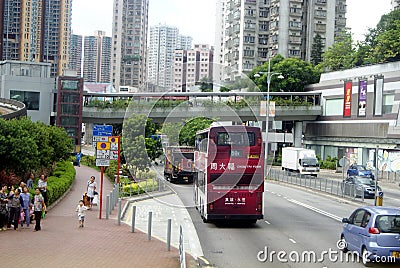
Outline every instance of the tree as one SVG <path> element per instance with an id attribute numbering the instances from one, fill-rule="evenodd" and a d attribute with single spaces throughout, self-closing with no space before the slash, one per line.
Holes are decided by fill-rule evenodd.
<path id="1" fill-rule="evenodd" d="M 123 136 L 122 143 L 124 151 L 124 156 L 127 164 L 130 170 L 135 177 L 138 170 L 143 171 L 147 171 L 151 164 L 149 156 L 146 150 L 145 137 L 145 131 L 146 123 L 147 119 L 145 115 L 141 114 L 133 114 L 131 117 L 124 121 L 123 130 Z"/>
<path id="2" fill-rule="evenodd" d="M 335 38 L 335 43 L 330 47 L 323 53 L 323 62 L 321 62 L 321 66 L 328 71 L 335 71 L 353 68 L 355 65 L 357 56 L 356 52 L 358 51 L 356 49 L 353 45 L 353 41 L 351 33 L 347 31 L 344 31 Z"/>
<path id="3" fill-rule="evenodd" d="M 203 129 L 210 127 L 211 123 L 215 121 L 212 119 L 201 117 L 196 117 L 198 118 L 194 118 L 186 120 L 184 125 L 179 134 L 179 137 L 180 145 L 184 145 L 193 146 L 195 145 L 195 137 L 197 132 Z"/>
<path id="4" fill-rule="evenodd" d="M 213 86 L 212 79 L 208 77 L 203 77 L 199 80 L 198 85 L 199 83 L 200 87 L 201 92 L 212 92 L 213 90 Z"/>
<path id="5" fill-rule="evenodd" d="M 281 73 L 284 77 L 284 79 L 280 79 L 275 75 L 271 75 L 270 92 L 278 91 L 291 92 L 300 91 L 304 91 L 304 87 L 305 85 L 319 82 L 320 74 L 321 73 L 318 67 L 313 66 L 309 63 L 297 58 L 288 58 L 286 59 L 279 55 L 276 55 L 271 61 L 271 74 L 275 74 Z M 261 91 L 267 92 L 268 62 L 259 67 L 254 68 L 250 75 L 255 83 L 260 86 Z M 255 73 L 264 74 L 259 77 L 255 77 Z"/>
<path id="6" fill-rule="evenodd" d="M 179 135 L 180 131 L 183 126 L 183 122 L 167 122 L 163 124 L 162 131 L 163 134 L 167 135 L 169 145 L 179 145 Z"/>
<path id="7" fill-rule="evenodd" d="M 322 37 L 318 34 L 314 37 L 311 52 L 311 63 L 315 66 L 319 64 L 323 60 L 322 56 L 323 52 L 323 46 Z"/>
<path id="8" fill-rule="evenodd" d="M 365 46 L 367 47 L 366 60 L 371 63 L 381 63 L 389 61 L 400 61 L 400 10 L 398 9 L 382 16 L 380 20 L 375 29 L 370 29 L 366 36 L 365 41 Z"/>
<path id="9" fill-rule="evenodd" d="M 28 118 L 21 118 L 7 121 L 0 118 L 0 160 L 0 173 L 3 174 L 1 180 L 7 180 L 7 177 L 12 176 L 24 177 L 29 173 L 33 171 L 38 171 L 44 169 L 51 170 L 55 162 L 66 160 L 69 156 L 73 149 L 73 145 L 71 140 L 68 136 L 64 129 L 53 126 L 48 126 L 39 122 L 33 122 Z"/>

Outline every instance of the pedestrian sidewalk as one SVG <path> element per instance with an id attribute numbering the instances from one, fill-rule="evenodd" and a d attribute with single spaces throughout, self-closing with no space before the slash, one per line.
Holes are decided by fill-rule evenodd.
<path id="1" fill-rule="evenodd" d="M 10 230 L 0 232 L 0 252 L 2 252 L 1 267 L 77 267 L 81 266 L 100 267 L 180 267 L 178 249 L 171 247 L 171 251 L 167 251 L 164 243 L 156 239 L 147 240 L 147 235 L 139 231 L 131 232 L 131 227 L 122 223 L 119 227 L 115 214 L 109 220 L 105 220 L 105 200 L 103 204 L 102 219 L 99 219 L 99 207 L 97 206 L 86 212 L 85 228 L 78 228 L 78 218 L 75 210 L 78 203 L 86 189 L 87 182 L 91 175 L 95 176 L 98 187 L 97 191 L 100 192 L 100 173 L 88 167 L 76 167 L 77 173 L 76 179 L 72 186 L 71 190 L 62 201 L 49 211 L 46 217 L 42 222 L 42 230 L 38 232 L 33 232 L 34 224 L 28 229 L 22 229 L 18 231 Z M 104 177 L 103 194 L 103 201 L 112 188 L 112 184 Z M 190 263 L 189 267 L 194 265 L 194 259 L 186 254 L 187 263 Z"/>

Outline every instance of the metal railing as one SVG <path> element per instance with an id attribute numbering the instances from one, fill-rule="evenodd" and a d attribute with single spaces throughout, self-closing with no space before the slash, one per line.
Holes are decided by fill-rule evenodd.
<path id="1" fill-rule="evenodd" d="M 124 182 L 120 182 L 118 185 L 119 193 L 119 197 L 130 197 L 153 192 L 163 192 L 167 190 L 166 182 L 164 178 L 157 177 L 155 178 L 146 180 L 136 181 Z"/>
<path id="2" fill-rule="evenodd" d="M 337 196 L 353 200 L 358 200 L 364 202 L 364 189 L 356 186 L 356 185 L 347 184 L 341 181 L 336 180 L 332 179 L 313 177 L 313 176 L 302 175 L 298 173 L 293 173 L 286 171 L 271 169 L 269 172 L 267 179 L 271 180 L 288 183 L 302 187 L 320 191 L 326 193 Z"/>

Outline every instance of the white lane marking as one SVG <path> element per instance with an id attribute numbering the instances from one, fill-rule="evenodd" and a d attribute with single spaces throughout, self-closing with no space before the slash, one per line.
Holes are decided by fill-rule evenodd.
<path id="1" fill-rule="evenodd" d="M 296 244 L 296 241 L 294 239 L 290 238 L 289 241 L 290 241 L 294 244 Z"/>
<path id="2" fill-rule="evenodd" d="M 265 223 L 269 225 L 271 224 L 271 223 L 265 220 Z"/>
<path id="3" fill-rule="evenodd" d="M 340 222 L 342 221 L 342 218 L 333 214 L 327 212 L 309 205 L 303 203 L 293 199 L 287 199 L 288 201 L 298 205 L 302 206 L 318 213 L 331 218 Z"/>
<path id="4" fill-rule="evenodd" d="M 279 197 L 283 196 L 281 194 L 277 194 L 278 198 Z"/>
<path id="5" fill-rule="evenodd" d="M 274 194 L 276 193 L 272 191 L 271 193 Z"/>

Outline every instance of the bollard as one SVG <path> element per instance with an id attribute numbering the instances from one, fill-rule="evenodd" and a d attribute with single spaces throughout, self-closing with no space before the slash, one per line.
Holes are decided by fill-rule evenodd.
<path id="1" fill-rule="evenodd" d="M 170 219 L 168 219 L 167 232 L 167 251 L 170 251 L 171 237 L 171 224 L 172 220 Z"/>
<path id="2" fill-rule="evenodd" d="M 108 221 L 109 217 L 109 209 L 110 203 L 109 205 L 110 201 L 110 197 L 108 194 L 106 197 L 106 218 Z"/>
<path id="3" fill-rule="evenodd" d="M 116 189 L 116 200 L 117 202 L 120 197 L 120 191 L 118 186 Z"/>
<path id="4" fill-rule="evenodd" d="M 113 201 L 113 191 L 110 191 L 110 214 L 112 213 L 113 207 L 113 203 L 112 205 Z"/>
<path id="5" fill-rule="evenodd" d="M 118 202 L 118 221 L 117 219 L 118 225 L 121 225 L 121 209 L 122 201 L 119 197 Z"/>
<path id="6" fill-rule="evenodd" d="M 116 193 L 115 186 L 112 191 L 113 191 L 113 204 L 112 202 L 113 210 L 115 208 L 116 204 Z"/>
<path id="7" fill-rule="evenodd" d="M 131 225 L 131 232 L 133 233 L 135 228 L 135 224 L 136 210 L 136 206 L 133 206 L 132 209 Z"/>
<path id="8" fill-rule="evenodd" d="M 148 239 L 150 242 L 151 238 L 151 234 L 152 220 L 152 213 L 150 210 L 148 217 Z"/>

